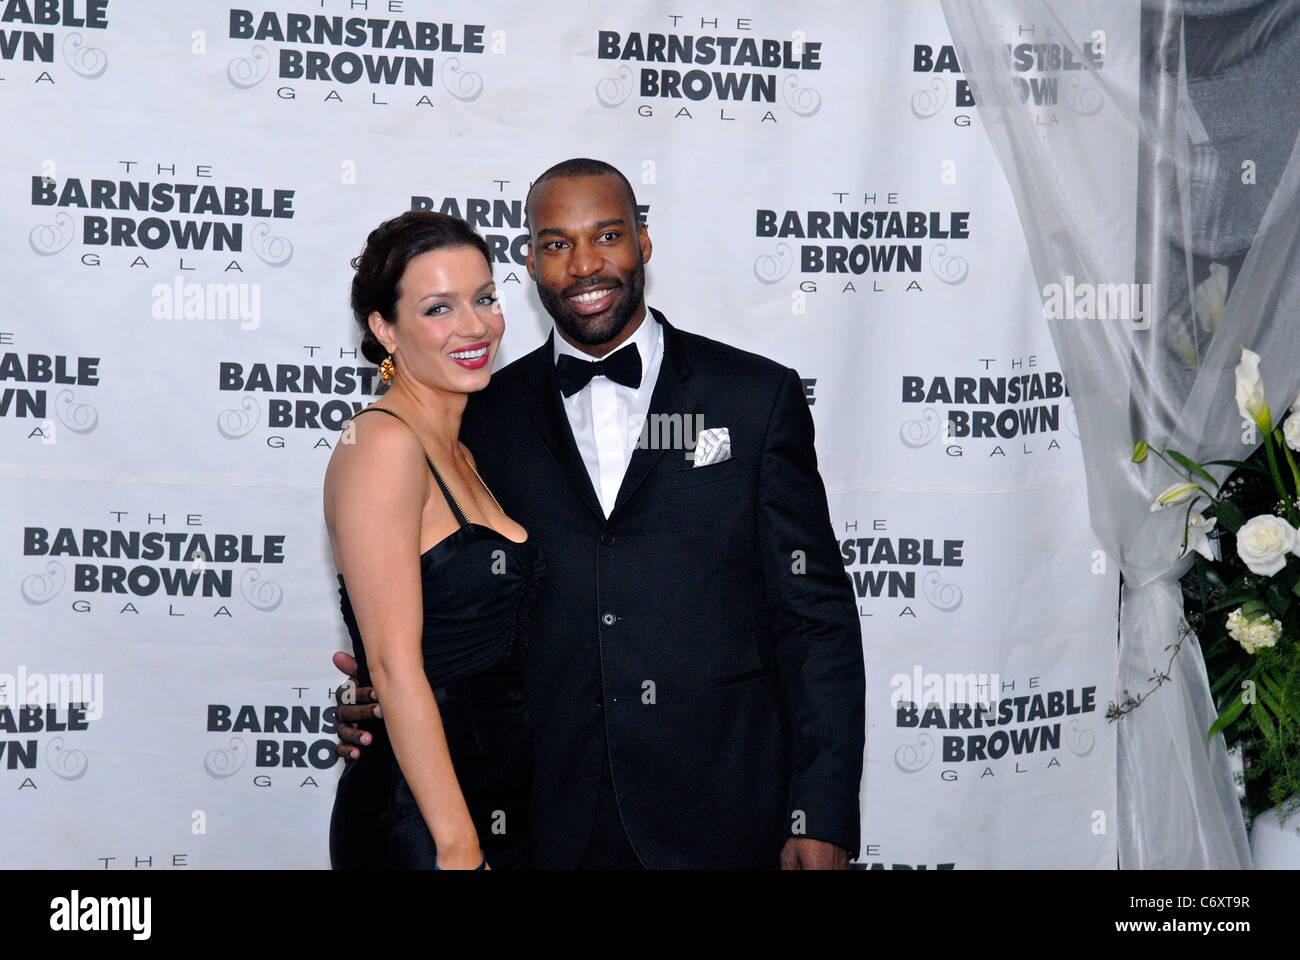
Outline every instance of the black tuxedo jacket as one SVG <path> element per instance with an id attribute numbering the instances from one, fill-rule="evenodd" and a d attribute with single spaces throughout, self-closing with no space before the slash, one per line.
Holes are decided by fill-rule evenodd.
<path id="1" fill-rule="evenodd" d="M 835 843 L 856 854 L 859 844 L 859 794 L 864 748 L 864 665 L 856 601 L 829 520 L 825 491 L 816 467 L 813 420 L 797 373 L 770 360 L 676 328 L 651 309 L 663 327 L 664 355 L 649 414 L 703 415 L 703 427 L 728 427 L 733 455 L 724 462 L 694 468 L 688 449 L 665 449 L 655 440 L 635 450 L 608 520 L 603 512 L 572 435 L 555 374 L 552 340 L 496 373 L 487 389 L 470 396 L 460 434 L 505 510 L 538 541 L 548 570 L 532 619 L 525 668 L 528 707 L 537 735 L 531 820 L 535 867 L 574 868 L 591 832 L 606 748 L 625 831 L 644 864 L 652 868 L 775 868 L 785 836 L 800 835 Z"/>

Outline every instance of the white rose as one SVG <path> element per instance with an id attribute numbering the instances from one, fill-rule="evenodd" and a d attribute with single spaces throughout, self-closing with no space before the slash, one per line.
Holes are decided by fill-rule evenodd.
<path id="1" fill-rule="evenodd" d="M 1285 421 L 1283 430 L 1284 436 L 1287 446 L 1293 450 L 1300 451 L 1300 418 L 1293 414 Z"/>
<path id="2" fill-rule="evenodd" d="M 1260 515 L 1250 519 L 1239 530 L 1236 537 L 1237 554 L 1252 573 L 1271 576 L 1282 570 L 1286 562 L 1286 555 L 1295 549 L 1297 535 L 1296 530 L 1284 519 L 1270 515 Z"/>
<path id="3" fill-rule="evenodd" d="M 1282 631 L 1282 624 L 1268 615 L 1262 615 L 1252 620 L 1245 617 L 1241 608 L 1239 607 L 1230 613 L 1227 619 L 1227 629 L 1230 636 L 1238 642 L 1249 653 L 1254 655 L 1260 647 L 1274 647 Z"/>

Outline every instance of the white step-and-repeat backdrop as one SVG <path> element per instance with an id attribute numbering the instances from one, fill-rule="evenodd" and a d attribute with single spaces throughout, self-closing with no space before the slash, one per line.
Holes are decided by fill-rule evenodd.
<path id="1" fill-rule="evenodd" d="M 202 0 L 7 0 L 0 15 L 0 94 L 7 135 L 0 163 L 0 590 L 4 622 L 0 670 L 0 866 L 130 869 L 327 866 L 327 825 L 336 779 L 333 650 L 348 649 L 319 501 L 322 474 L 346 417 L 375 398 L 375 369 L 361 358 L 347 303 L 351 259 L 377 222 L 416 205 L 463 215 L 490 239 L 508 324 L 503 363 L 533 349 L 550 329 L 524 268 L 523 199 L 532 176 L 571 155 L 608 159 L 633 180 L 654 244 L 646 297 L 677 325 L 778 359 L 804 377 L 835 526 L 859 600 L 868 676 L 862 867 L 926 869 L 1028 866 L 1115 866 L 1115 731 L 1104 715 L 1114 693 L 1118 576 L 1088 528 L 1076 419 L 1044 322 L 1016 212 L 934 2 L 685 3 L 620 2 L 281 2 L 244 7 Z M 1052 24 L 1006 24 L 1009 64 L 1049 136 L 1055 115 L 1097 109 L 1093 75 L 1052 40 Z M 1135 87 L 1136 14 L 1117 10 L 1113 23 L 1069 24 L 1074 35 L 1104 37 L 1095 63 L 1108 82 Z M 1133 182 L 1133 145 L 1108 142 L 1097 153 L 1119 184 Z"/>

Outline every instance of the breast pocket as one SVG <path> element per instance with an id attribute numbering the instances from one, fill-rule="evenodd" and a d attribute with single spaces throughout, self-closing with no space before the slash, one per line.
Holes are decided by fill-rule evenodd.
<path id="1" fill-rule="evenodd" d="M 677 487 L 691 487 L 735 478 L 740 476 L 740 462 L 734 458 L 718 463 L 697 467 L 692 464 L 687 464 L 675 471 L 673 477 L 673 484 Z"/>

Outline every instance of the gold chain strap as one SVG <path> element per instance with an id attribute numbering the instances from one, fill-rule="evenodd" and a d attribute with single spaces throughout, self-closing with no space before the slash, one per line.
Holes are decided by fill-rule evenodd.
<path id="1" fill-rule="evenodd" d="M 482 479 L 477 470 L 474 466 L 462 452 L 462 457 L 470 468 L 491 499 L 498 511 L 504 514 L 504 511 L 486 484 Z"/>

